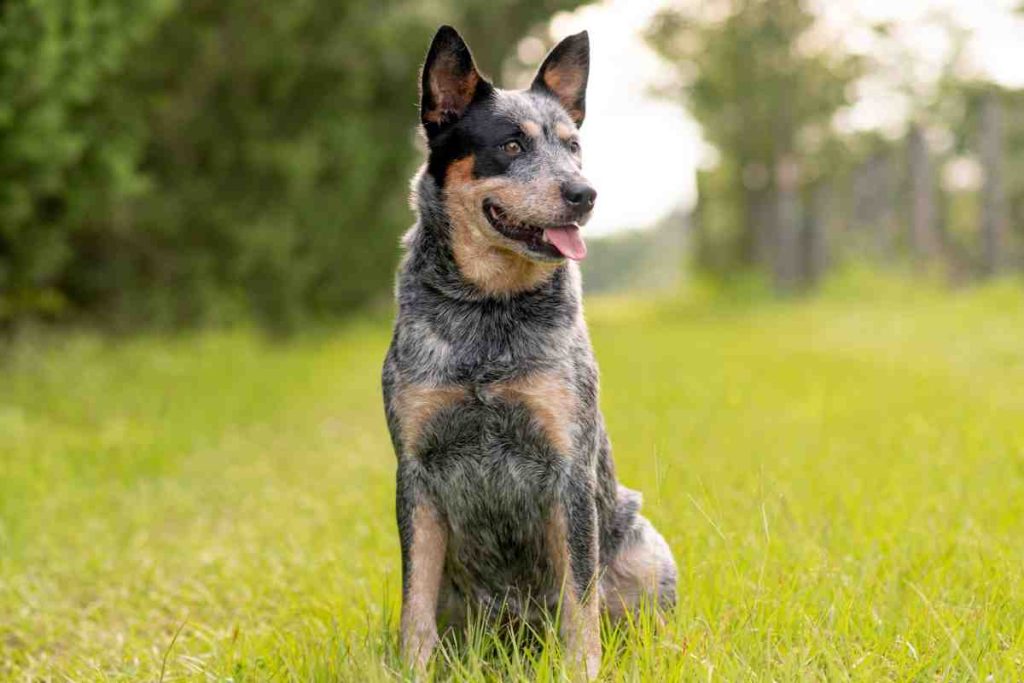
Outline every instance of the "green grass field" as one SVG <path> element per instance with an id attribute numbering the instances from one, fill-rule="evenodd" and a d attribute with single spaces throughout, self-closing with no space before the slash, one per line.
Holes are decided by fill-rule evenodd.
<path id="1" fill-rule="evenodd" d="M 645 493 L 645 509 L 672 545 L 680 565 L 680 605 L 665 628 L 606 632 L 605 680 L 1021 680 L 1024 676 L 1024 287 L 1010 282 L 957 293 L 878 285 L 865 296 L 853 283 L 808 302 L 768 303 L 607 300 L 589 302 L 588 316 L 603 376 L 602 400 L 622 481 Z M 400 574 L 393 510 L 394 462 L 379 403 L 378 373 L 389 335 L 388 321 L 367 320 L 279 345 L 244 331 L 110 343 L 85 335 L 8 348 L 0 374 L 0 680 L 377 680 L 399 675 L 394 645 Z M 456 679 L 565 680 L 555 646 L 522 649 L 478 634 L 468 647 L 441 655 L 435 674 Z"/>

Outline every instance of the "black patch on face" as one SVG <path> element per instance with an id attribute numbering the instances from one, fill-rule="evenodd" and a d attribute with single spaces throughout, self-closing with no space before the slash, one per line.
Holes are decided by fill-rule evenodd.
<path id="1" fill-rule="evenodd" d="M 514 139 L 520 142 L 523 150 L 519 157 L 530 154 L 530 144 L 517 123 L 496 112 L 493 99 L 489 98 L 472 105 L 460 120 L 429 139 L 428 171 L 440 187 L 444 186 L 445 175 L 450 164 L 470 155 L 474 156 L 474 176 L 480 178 L 506 174 L 514 159 L 501 147 L 504 143 Z"/>

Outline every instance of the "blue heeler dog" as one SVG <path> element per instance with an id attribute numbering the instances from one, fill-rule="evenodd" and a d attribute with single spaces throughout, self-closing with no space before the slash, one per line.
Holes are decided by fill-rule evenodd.
<path id="1" fill-rule="evenodd" d="M 397 278 L 398 315 L 382 375 L 386 416 L 397 457 L 397 514 L 402 556 L 401 643 L 407 663 L 422 670 L 438 640 L 438 625 L 465 625 L 468 614 L 522 618 L 533 622 L 558 612 L 567 653 L 593 678 L 601 658 L 600 609 L 617 619 L 644 602 L 666 608 L 675 602 L 676 566 L 665 540 L 639 512 L 640 495 L 618 484 L 598 399 L 598 373 L 582 312 L 579 261 L 587 252 L 579 230 L 591 214 L 597 193 L 583 177 L 578 130 L 583 121 L 589 68 L 589 39 L 585 32 L 564 39 L 546 58 L 528 91 L 497 90 L 478 72 L 466 44 L 454 29 L 442 26 L 434 38 L 422 70 L 421 117 L 430 157 L 415 179 L 413 204 L 419 219 L 404 238 L 406 253 Z"/>

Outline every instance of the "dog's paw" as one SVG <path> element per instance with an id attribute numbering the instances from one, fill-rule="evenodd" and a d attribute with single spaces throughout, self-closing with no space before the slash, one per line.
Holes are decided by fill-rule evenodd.
<path id="1" fill-rule="evenodd" d="M 438 639 L 436 629 L 411 632 L 402 640 L 402 657 L 405 665 L 413 671 L 416 680 L 421 680 L 425 676 L 430 658 L 436 646 Z"/>

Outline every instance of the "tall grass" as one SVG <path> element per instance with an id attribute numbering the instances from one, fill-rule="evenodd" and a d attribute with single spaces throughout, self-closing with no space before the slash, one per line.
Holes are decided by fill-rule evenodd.
<path id="1" fill-rule="evenodd" d="M 1024 673 L 1024 293 L 1012 282 L 957 293 L 856 278 L 835 284 L 822 299 L 784 304 L 622 299 L 591 301 L 587 313 L 602 370 L 602 400 L 622 481 L 645 493 L 645 511 L 665 534 L 680 563 L 680 605 L 662 629 L 644 619 L 619 629 L 605 628 L 605 680 L 1019 680 Z M 394 462 L 380 410 L 378 371 L 390 330 L 384 321 L 363 321 L 339 331 L 275 345 L 243 331 L 170 339 L 149 338 L 114 344 L 83 335 L 10 349 L 0 371 L 0 678 L 15 680 L 388 680 L 403 675 L 394 642 L 400 572 L 393 512 Z M 431 669 L 437 679 L 563 680 L 570 675 L 552 631 L 527 636 L 476 629 L 462 642 L 446 641 Z"/>

